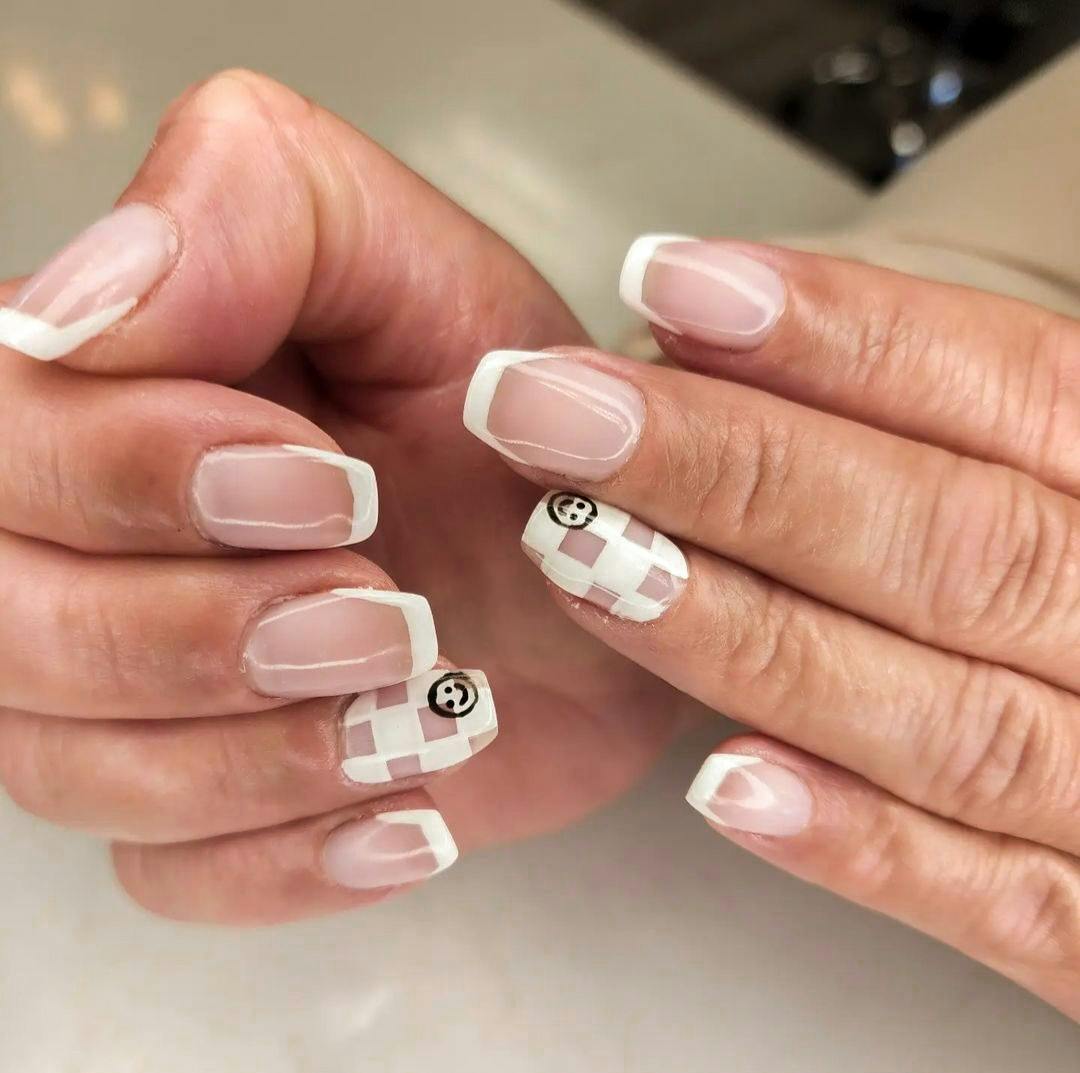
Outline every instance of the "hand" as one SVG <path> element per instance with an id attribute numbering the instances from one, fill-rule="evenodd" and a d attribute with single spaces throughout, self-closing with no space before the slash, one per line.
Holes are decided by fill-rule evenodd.
<path id="1" fill-rule="evenodd" d="M 705 763 L 688 797 L 717 830 L 770 862 L 941 938 L 1080 1018 L 1080 502 L 1079 328 L 1075 322 L 1011 300 L 785 250 L 666 238 L 638 241 L 622 279 L 625 299 L 652 319 L 663 352 L 690 371 L 648 366 L 579 348 L 489 356 L 480 364 L 466 404 L 468 426 L 537 485 L 570 491 L 547 494 L 525 528 L 524 547 L 551 582 L 555 602 L 583 629 L 694 698 L 762 731 L 726 742 Z"/>
<path id="2" fill-rule="evenodd" d="M 461 428 L 463 392 L 477 359 L 487 348 L 587 341 L 556 295 L 512 249 L 353 129 L 270 80 L 239 71 L 192 89 L 166 115 L 153 150 L 114 214 L 31 280 L 3 288 L 0 364 L 0 566 L 5 604 L 0 631 L 0 779 L 16 802 L 42 817 L 113 838 L 119 879 L 138 902 L 170 917 L 227 922 L 276 921 L 363 904 L 446 863 L 454 851 L 436 809 L 462 850 L 557 827 L 611 798 L 643 772 L 677 727 L 669 687 L 578 632 L 550 603 L 512 535 L 531 507 L 532 491 Z M 340 732 L 345 695 L 395 683 L 428 667 L 436 654 L 422 598 L 387 605 L 333 591 L 392 587 L 431 597 L 443 654 L 488 673 L 504 728 L 498 742 L 437 784 L 431 780 L 463 753 L 434 743 L 416 775 L 416 751 L 382 736 L 396 725 L 383 720 L 378 757 L 364 710 L 347 741 Z M 364 536 L 371 527 L 371 470 L 345 456 L 370 462 L 379 477 L 382 520 L 360 555 L 333 547 Z M 482 704 L 469 718 L 473 752 L 491 739 Z M 389 826 L 375 816 L 419 810 L 424 823 Z"/>

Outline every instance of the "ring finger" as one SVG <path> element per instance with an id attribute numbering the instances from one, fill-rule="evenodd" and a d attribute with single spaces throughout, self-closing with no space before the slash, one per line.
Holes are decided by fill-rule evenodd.
<path id="1" fill-rule="evenodd" d="M 264 713 L 181 720 L 78 721 L 11 711 L 0 712 L 0 782 L 18 806 L 45 819 L 108 837 L 146 843 L 189 841 L 277 825 L 421 785 L 433 775 L 465 762 L 492 742 L 498 730 L 491 690 L 482 671 L 453 671 L 444 666 L 397 685 L 347 698 L 318 699 Z"/>

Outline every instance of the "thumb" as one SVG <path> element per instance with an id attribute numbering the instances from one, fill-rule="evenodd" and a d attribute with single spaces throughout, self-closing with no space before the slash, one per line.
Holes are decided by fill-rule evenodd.
<path id="1" fill-rule="evenodd" d="M 465 374 L 485 350 L 528 345 L 530 338 L 582 341 L 585 335 L 569 311 L 525 260 L 491 231 L 349 125 L 271 79 L 245 71 L 229 71 L 191 89 L 168 110 L 148 157 L 114 212 L 85 231 L 22 286 L 0 313 L 0 346 L 97 373 L 192 377 L 234 383 L 244 380 L 285 344 L 299 344 L 326 377 L 352 381 L 433 383 Z"/>

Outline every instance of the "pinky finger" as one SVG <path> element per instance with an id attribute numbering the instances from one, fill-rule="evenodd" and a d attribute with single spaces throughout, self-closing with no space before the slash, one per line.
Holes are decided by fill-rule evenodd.
<path id="1" fill-rule="evenodd" d="M 272 828 L 189 843 L 165 845 L 114 843 L 113 863 L 122 887 L 138 903 L 155 914 L 178 920 L 241 925 L 272 924 L 364 906 L 436 875 L 454 863 L 459 852 L 441 813 L 426 793 L 418 791 Z"/>
<path id="2" fill-rule="evenodd" d="M 768 738 L 753 735 L 730 740 L 706 760 L 686 798 L 719 833 L 782 869 L 932 935 L 1003 974 L 1075 1018 L 1080 1020 L 1080 860 L 1025 841 L 970 829 L 915 808 L 849 772 Z"/>

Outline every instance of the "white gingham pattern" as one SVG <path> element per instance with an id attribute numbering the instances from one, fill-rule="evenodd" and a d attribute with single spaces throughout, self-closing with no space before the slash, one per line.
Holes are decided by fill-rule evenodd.
<path id="1" fill-rule="evenodd" d="M 478 698 L 475 708 L 466 716 L 456 719 L 430 712 L 427 697 L 430 687 L 450 671 L 436 669 L 406 682 L 365 693 L 355 699 L 343 716 L 343 771 L 350 780 L 359 783 L 383 783 L 417 774 L 437 771 L 466 760 L 490 743 L 497 733 L 497 718 L 489 685 L 483 672 L 472 670 L 463 672 L 476 687 Z"/>
<path id="2" fill-rule="evenodd" d="M 567 592 L 600 604 L 619 617 L 642 622 L 654 620 L 668 607 L 688 576 L 687 562 L 679 548 L 665 536 L 645 526 L 620 509 L 595 501 L 597 515 L 582 529 L 569 529 L 553 521 L 548 510 L 548 503 L 565 492 L 549 492 L 534 510 L 522 537 L 523 544 L 545 575 Z M 640 591 L 651 575 L 666 580 L 668 593 L 659 599 Z M 565 550 L 568 534 L 588 534 L 585 540 L 572 535 L 569 542 L 587 544 L 585 559 L 598 552 L 591 563 Z M 638 539 L 628 539 L 627 530 L 634 532 Z"/>

